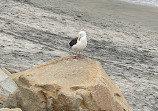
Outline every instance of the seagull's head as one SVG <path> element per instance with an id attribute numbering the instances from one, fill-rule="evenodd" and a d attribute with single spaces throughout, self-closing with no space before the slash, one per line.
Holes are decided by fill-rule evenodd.
<path id="1" fill-rule="evenodd" d="M 79 42 L 81 38 L 86 37 L 86 32 L 84 31 L 80 31 L 79 34 L 79 38 L 78 36 Z"/>

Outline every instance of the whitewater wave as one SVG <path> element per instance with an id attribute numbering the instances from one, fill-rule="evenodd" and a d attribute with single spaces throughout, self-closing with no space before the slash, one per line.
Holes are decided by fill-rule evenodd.
<path id="1" fill-rule="evenodd" d="M 123 1 L 136 4 L 145 5 L 151 6 L 158 7 L 158 0 L 120 0 Z"/>

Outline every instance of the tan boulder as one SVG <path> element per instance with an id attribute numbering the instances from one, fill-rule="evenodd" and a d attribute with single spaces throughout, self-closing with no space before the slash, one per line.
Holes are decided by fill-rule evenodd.
<path id="1" fill-rule="evenodd" d="M 1 108 L 0 111 L 23 111 L 19 108 L 12 109 L 6 108 Z"/>
<path id="2" fill-rule="evenodd" d="M 132 111 L 129 106 L 122 94 L 119 90 L 104 71 L 99 62 L 93 60 L 89 58 L 86 58 L 78 60 L 74 57 L 67 57 L 61 58 L 57 60 L 37 66 L 26 71 L 15 74 L 14 80 L 15 80 L 19 87 L 15 93 L 9 97 L 5 107 L 20 107 L 24 111 Z"/>

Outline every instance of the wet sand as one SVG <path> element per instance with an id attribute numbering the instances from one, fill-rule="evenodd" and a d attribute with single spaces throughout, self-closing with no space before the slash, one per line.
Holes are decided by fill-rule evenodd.
<path id="1" fill-rule="evenodd" d="M 74 15 L 74 16 L 79 14 L 83 15 L 81 18 L 90 22 L 98 24 L 102 23 L 103 24 L 107 24 L 112 21 L 116 21 L 114 22 L 115 26 L 117 24 L 115 22 L 119 21 L 120 22 L 127 22 L 136 24 L 140 24 L 146 27 L 146 28 L 150 28 L 154 30 L 158 31 L 158 12 L 156 7 L 152 7 L 140 5 L 130 4 L 128 3 L 115 0 L 98 0 L 100 1 L 94 0 L 74 0 L 76 1 L 70 0 L 44 0 L 46 1 L 40 0 L 30 0 L 31 4 L 32 2 L 34 6 L 42 7 L 45 9 L 47 9 L 57 13 L 61 13 L 61 12 L 65 14 Z"/>
<path id="2" fill-rule="evenodd" d="M 158 110 L 158 99 L 157 101 L 158 93 L 158 52 L 158 15 L 157 8 L 142 6 L 111 0 L 71 0 L 31 0 L 27 2 L 10 1 L 0 0 L 0 51 L 1 49 L 0 58 L 0 66 L 6 68 L 12 72 L 25 70 L 35 65 L 43 63 L 60 57 L 74 54 L 72 50 L 68 46 L 69 41 L 73 38 L 77 36 L 78 32 L 83 29 L 87 32 L 88 42 L 88 47 L 81 53 L 101 62 L 104 69 L 120 89 L 123 93 L 128 102 L 134 111 L 154 111 Z"/>

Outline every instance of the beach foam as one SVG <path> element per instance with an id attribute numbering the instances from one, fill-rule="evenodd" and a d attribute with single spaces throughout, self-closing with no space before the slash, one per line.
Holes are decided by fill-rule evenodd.
<path id="1" fill-rule="evenodd" d="M 158 0 L 120 0 L 123 1 L 136 4 L 145 5 L 151 6 L 158 7 Z"/>

